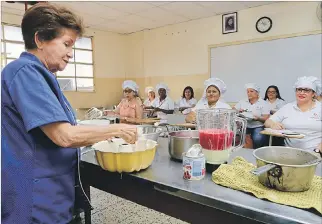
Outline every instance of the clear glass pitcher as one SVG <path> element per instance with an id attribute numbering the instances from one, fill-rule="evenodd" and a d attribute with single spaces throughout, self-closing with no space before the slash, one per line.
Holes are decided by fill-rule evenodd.
<path id="1" fill-rule="evenodd" d="M 196 120 L 199 133 L 199 143 L 202 147 L 208 164 L 220 164 L 225 163 L 228 159 L 231 152 L 235 149 L 243 146 L 245 143 L 246 126 L 247 122 L 246 119 L 241 118 L 237 117 L 237 111 L 230 109 L 201 109 L 197 111 Z"/>

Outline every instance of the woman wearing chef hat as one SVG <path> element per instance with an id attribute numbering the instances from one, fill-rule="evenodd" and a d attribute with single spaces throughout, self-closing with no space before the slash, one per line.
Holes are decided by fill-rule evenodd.
<path id="1" fill-rule="evenodd" d="M 285 138 L 285 144 L 288 146 L 307 150 L 311 151 L 321 149 L 322 134 L 321 103 L 315 99 L 315 94 L 320 95 L 321 93 L 321 81 L 317 78 L 312 76 L 308 77 L 299 77 L 294 86 L 296 98 L 294 102 L 287 104 L 278 111 L 273 115 L 265 122 L 265 126 L 269 128 L 280 130 L 281 129 L 286 129 L 291 131 L 300 133 L 305 135 L 305 137 L 301 139 Z"/>
<path id="2" fill-rule="evenodd" d="M 155 95 L 154 88 L 150 86 L 145 88 L 145 93 L 146 93 L 148 97 L 144 102 L 144 106 L 146 107 L 150 107 L 153 103 L 155 99 Z"/>
<path id="3" fill-rule="evenodd" d="M 249 83 L 245 85 L 245 89 L 247 90 L 247 94 L 248 98 L 240 101 L 233 107 L 240 112 L 244 113 L 244 115 L 250 119 L 247 122 L 247 127 L 246 132 L 253 142 L 253 147 L 256 148 L 262 147 L 268 144 L 268 137 L 259 133 L 264 129 L 264 122 L 269 118 L 270 114 L 270 107 L 268 103 L 262 99 L 261 99 L 259 95 L 260 89 L 255 83 Z"/>
<path id="4" fill-rule="evenodd" d="M 161 119 L 160 123 L 166 123 L 167 121 L 167 114 L 173 114 L 174 110 L 174 101 L 168 96 L 169 90 L 168 86 L 167 85 L 163 83 L 159 83 L 156 87 L 156 91 L 158 92 L 159 97 L 156 98 L 152 104 L 151 107 L 146 107 L 146 109 L 154 109 L 154 113 L 155 111 L 157 115 L 157 117 Z"/>
<path id="5" fill-rule="evenodd" d="M 124 95 L 124 97 L 114 111 L 113 114 L 118 114 L 123 118 L 136 118 L 141 119 L 143 115 L 142 101 L 138 96 L 137 98 L 139 88 L 137 84 L 133 81 L 131 80 L 127 80 L 123 82 L 122 87 Z M 105 113 L 105 115 L 111 114 L 109 113 Z"/>
<path id="6" fill-rule="evenodd" d="M 220 79 L 216 78 L 210 78 L 204 82 L 204 87 L 205 85 L 203 96 L 202 98 L 187 116 L 186 118 L 186 122 L 190 123 L 194 123 L 196 120 L 196 110 L 200 109 L 221 108 L 227 109 L 231 109 L 231 107 L 227 104 L 219 100 L 221 95 L 225 93 L 227 88 L 225 83 Z"/>

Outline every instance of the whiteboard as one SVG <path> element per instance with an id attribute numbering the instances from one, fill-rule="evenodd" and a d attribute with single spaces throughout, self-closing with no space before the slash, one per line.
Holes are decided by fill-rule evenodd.
<path id="1" fill-rule="evenodd" d="M 211 48 L 210 54 L 210 69 L 211 77 L 221 78 L 227 84 L 227 92 L 223 95 L 223 99 L 228 102 L 237 102 L 242 99 L 248 97 L 244 88 L 245 83 L 254 82 L 261 88 L 260 96 L 264 98 L 266 89 L 270 85 L 275 85 L 279 88 L 281 96 L 288 102 L 295 101 L 295 94 L 293 86 L 298 77 L 303 76 L 315 76 L 321 79 L 322 71 L 322 57 L 321 34 L 310 35 L 274 40 L 233 45 L 221 47 Z"/>

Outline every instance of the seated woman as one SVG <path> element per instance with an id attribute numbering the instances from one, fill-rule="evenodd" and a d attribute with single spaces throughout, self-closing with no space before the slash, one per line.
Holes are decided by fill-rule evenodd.
<path id="1" fill-rule="evenodd" d="M 285 144 L 290 147 L 293 147 L 311 151 L 321 148 L 322 134 L 322 128 L 321 103 L 314 99 L 314 94 L 321 94 L 321 81 L 317 78 L 312 76 L 308 77 L 299 77 L 295 85 L 295 89 L 296 101 L 287 104 L 279 110 L 266 121 L 265 124 L 266 127 L 279 130 L 281 129 L 285 129 L 303 134 L 306 136 L 301 139 L 289 138 L 285 138 Z"/>
<path id="2" fill-rule="evenodd" d="M 268 144 L 268 137 L 259 133 L 264 129 L 264 122 L 269 118 L 270 114 L 270 108 L 268 103 L 259 97 L 260 88 L 254 83 L 249 83 L 245 85 L 247 92 L 248 98 L 240 101 L 233 107 L 240 112 L 247 112 L 251 113 L 252 119 L 249 121 L 247 121 L 247 126 L 246 133 L 252 139 L 254 148 L 262 147 Z"/>
<path id="3" fill-rule="evenodd" d="M 278 110 L 285 105 L 285 101 L 284 100 L 280 95 L 280 93 L 278 87 L 274 85 L 272 85 L 268 87 L 265 93 L 265 95 L 264 99 L 270 106 L 270 114 L 273 114 Z"/>
<path id="4" fill-rule="evenodd" d="M 174 110 L 174 103 L 172 99 L 168 96 L 169 90 L 168 86 L 165 84 L 161 83 L 156 86 L 156 90 L 158 93 L 159 97 L 156 98 L 152 104 L 151 107 L 146 107 L 146 109 L 154 109 L 153 113 L 156 113 L 157 117 L 161 119 L 160 123 L 166 123 L 167 121 L 167 114 L 173 114 Z"/>
<path id="5" fill-rule="evenodd" d="M 124 97 L 118 105 L 114 111 L 115 112 L 105 114 L 105 115 L 110 114 L 119 114 L 122 120 L 123 119 L 130 118 L 134 118 L 141 119 L 143 115 L 142 101 L 141 100 L 137 95 L 139 88 L 138 86 L 134 81 L 130 80 L 125 80 L 122 85 L 124 96 Z"/>
<path id="6" fill-rule="evenodd" d="M 226 84 L 221 80 L 217 78 L 210 78 L 204 82 L 204 87 L 205 85 L 203 97 L 186 117 L 186 122 L 191 123 L 195 123 L 196 119 L 196 111 L 199 109 L 205 109 L 218 108 L 231 109 L 231 107 L 227 104 L 223 102 L 219 101 L 220 96 L 226 91 Z"/>
<path id="7" fill-rule="evenodd" d="M 145 91 L 148 97 L 144 102 L 144 107 L 150 107 L 153 103 L 155 99 L 155 95 L 154 88 L 152 87 L 147 87 L 146 86 Z"/>
<path id="8" fill-rule="evenodd" d="M 191 108 L 195 107 L 197 103 L 197 101 L 194 97 L 194 92 L 192 87 L 188 86 L 184 88 L 182 97 L 181 98 L 176 104 L 176 107 L 180 109 L 178 110 L 183 113 L 182 114 L 186 115 L 191 112 Z"/>

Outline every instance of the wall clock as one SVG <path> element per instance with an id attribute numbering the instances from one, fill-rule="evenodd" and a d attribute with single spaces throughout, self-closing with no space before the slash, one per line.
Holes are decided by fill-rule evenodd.
<path id="1" fill-rule="evenodd" d="M 256 25 L 256 30 L 261 33 L 265 33 L 269 31 L 272 27 L 273 24 L 271 18 L 264 16 L 266 17 L 262 17 L 257 20 Z"/>

